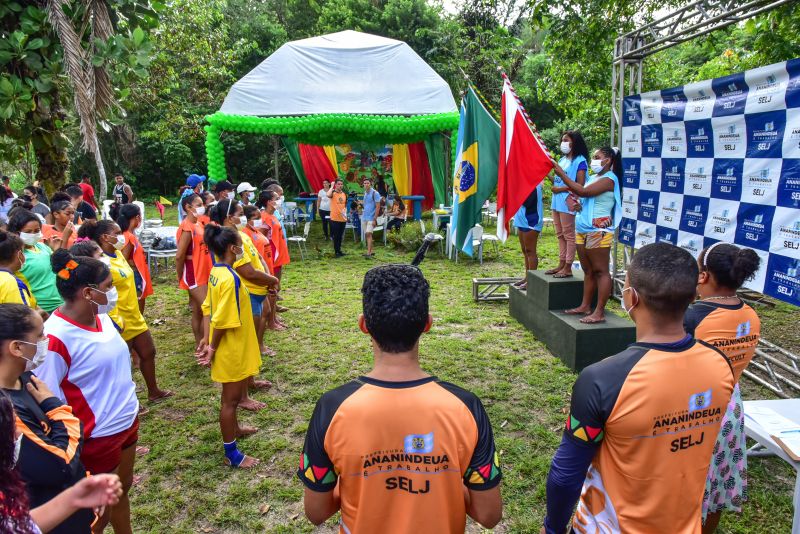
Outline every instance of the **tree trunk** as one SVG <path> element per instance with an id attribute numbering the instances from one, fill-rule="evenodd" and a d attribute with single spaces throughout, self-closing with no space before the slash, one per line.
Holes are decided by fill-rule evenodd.
<path id="1" fill-rule="evenodd" d="M 107 180 L 106 173 L 102 158 L 102 154 L 100 148 L 98 136 L 95 135 L 93 140 L 94 144 L 94 157 L 98 172 L 99 186 L 97 201 L 101 203 L 108 198 L 107 193 Z"/>
<path id="2" fill-rule="evenodd" d="M 280 182 L 279 171 L 279 138 L 276 134 L 273 138 L 273 150 L 274 150 L 273 154 L 274 174 L 274 179 Z"/>
<path id="3" fill-rule="evenodd" d="M 31 142 L 37 162 L 36 179 L 49 197 L 66 183 L 66 176 L 69 166 L 69 160 L 66 149 L 66 143 L 63 138 L 63 134 L 56 126 L 56 120 L 65 121 L 66 115 L 59 104 L 59 93 L 55 92 L 51 101 L 49 108 L 41 106 L 36 109 L 38 126 L 31 138 Z"/>

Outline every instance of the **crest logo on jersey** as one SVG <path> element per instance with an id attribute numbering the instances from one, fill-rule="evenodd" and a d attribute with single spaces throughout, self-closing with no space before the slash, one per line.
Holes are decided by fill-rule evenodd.
<path id="1" fill-rule="evenodd" d="M 701 410 L 708 408 L 711 404 L 712 400 L 712 389 L 708 389 L 707 391 L 694 394 L 689 397 L 689 411 L 691 412 Z"/>
<path id="2" fill-rule="evenodd" d="M 432 452 L 434 447 L 434 436 L 433 432 L 426 434 L 415 434 L 407 435 L 404 439 L 404 452 L 410 454 L 428 454 Z"/>
<path id="3" fill-rule="evenodd" d="M 751 325 L 750 321 L 745 321 L 747 322 L 740 323 L 737 327 L 736 337 L 738 338 L 743 337 L 749 335 L 751 329 Z"/>

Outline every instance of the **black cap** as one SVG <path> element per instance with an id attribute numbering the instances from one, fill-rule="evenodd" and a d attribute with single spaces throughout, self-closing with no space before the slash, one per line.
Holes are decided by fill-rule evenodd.
<path id="1" fill-rule="evenodd" d="M 217 183 L 214 190 L 215 193 L 219 193 L 223 191 L 227 191 L 228 190 L 232 191 L 236 188 L 231 182 L 227 180 L 222 181 Z"/>

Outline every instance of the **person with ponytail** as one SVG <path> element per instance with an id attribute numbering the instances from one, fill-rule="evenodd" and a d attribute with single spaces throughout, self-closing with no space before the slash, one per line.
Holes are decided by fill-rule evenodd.
<path id="1" fill-rule="evenodd" d="M 83 477 L 74 485 L 63 491 L 47 502 L 31 509 L 26 487 L 17 464 L 21 454 L 21 445 L 24 440 L 23 434 L 18 431 L 18 420 L 15 414 L 13 401 L 4 393 L 0 392 L 0 532 L 11 534 L 37 534 L 55 532 L 81 533 L 81 530 L 60 528 L 65 519 L 70 521 L 83 509 L 99 509 L 117 504 L 122 490 L 119 478 L 115 475 L 102 475 Z"/>
<path id="2" fill-rule="evenodd" d="M 147 260 L 147 256 L 135 232 L 142 224 L 144 218 L 138 205 L 130 203 L 116 206 L 110 214 L 122 231 L 125 238 L 125 245 L 122 249 L 122 254 L 134 272 L 140 312 L 144 312 L 146 298 L 154 293 L 149 266 Z"/>
<path id="3" fill-rule="evenodd" d="M 579 307 L 563 312 L 572 315 L 584 315 L 579 322 L 586 324 L 596 324 L 605 322 L 605 307 L 612 290 L 612 282 L 609 270 L 610 251 L 614 236 L 622 215 L 619 177 L 622 172 L 621 154 L 617 148 L 606 147 L 596 150 L 590 163 L 590 168 L 593 173 L 584 186 L 575 181 L 553 160 L 555 173 L 570 191 L 581 198 L 581 203 L 573 206 L 579 212 L 576 218 L 576 244 L 584 276 L 583 298 Z M 593 310 L 591 305 L 596 296 L 597 302 L 596 306 Z"/>
<path id="4" fill-rule="evenodd" d="M 44 236 L 53 250 L 60 248 L 68 249 L 75 243 L 77 236 L 77 231 L 74 226 L 73 221 L 75 210 L 70 201 L 57 201 L 52 204 L 51 213 L 53 221 L 52 225 L 47 224 L 43 225 L 42 231 Z"/>
<path id="5" fill-rule="evenodd" d="M 202 313 L 201 308 L 207 293 L 208 279 L 212 264 L 208 249 L 203 239 L 203 226 L 198 219 L 207 214 L 200 195 L 192 193 L 181 198 L 180 202 L 184 212 L 184 217 L 179 226 L 176 237 L 177 246 L 176 261 L 176 269 L 178 277 L 179 288 L 188 292 L 191 310 L 191 324 L 195 339 L 196 346 L 202 338 Z"/>
<path id="6" fill-rule="evenodd" d="M 109 266 L 101 260 L 72 255 L 63 248 L 53 253 L 52 266 L 58 290 L 65 303 L 54 311 L 45 323 L 44 330 L 49 339 L 48 356 L 36 371 L 37 376 L 63 401 L 69 405 L 82 423 L 85 441 L 80 458 L 89 473 L 117 473 L 122 481 L 123 492 L 118 505 L 106 511 L 92 529 L 99 534 L 110 520 L 117 534 L 131 533 L 128 491 L 131 487 L 139 424 L 136 385 L 132 380 L 129 349 L 110 316 L 117 302 L 117 293 Z"/>
<path id="7" fill-rule="evenodd" d="M 274 265 L 271 260 L 271 247 L 267 237 L 260 232 L 267 226 L 261 218 L 261 211 L 254 205 L 246 205 L 243 212 L 249 223 L 241 230 L 250 238 L 259 256 L 266 268 L 266 273 L 273 275 Z M 271 328 L 280 329 L 284 327 L 273 326 L 275 313 L 275 299 L 277 292 L 274 288 L 269 288 L 267 298 L 264 302 L 261 316 L 256 318 L 257 336 L 261 344 L 260 348 L 263 355 L 275 356 L 276 352 L 263 343 L 263 334 L 269 324 Z"/>
<path id="8" fill-rule="evenodd" d="M 31 507 L 40 506 L 85 477 L 85 470 L 80 460 L 83 438 L 80 420 L 73 414 L 72 409 L 54 395 L 42 381 L 31 373 L 48 357 L 48 338 L 44 335 L 42 318 L 29 307 L 22 304 L 0 304 L 0 387 L 13 402 L 16 415 L 16 429 L 21 435 L 20 450 L 17 468 L 27 486 Z M 88 510 L 80 510 L 51 532 L 64 534 L 90 534 L 94 515 Z"/>
<path id="9" fill-rule="evenodd" d="M 277 289 L 279 283 L 277 278 L 267 273 L 267 265 L 261 258 L 251 239 L 244 231 L 247 221 L 243 208 L 237 200 L 223 199 L 215 206 L 211 214 L 212 221 L 221 226 L 230 228 L 239 232 L 244 253 L 242 257 L 237 259 L 232 265 L 241 278 L 248 291 L 254 322 L 253 326 L 263 355 L 269 355 L 263 343 L 263 338 L 269 311 L 264 315 L 264 305 L 270 288 Z M 258 410 L 264 408 L 266 404 L 244 397 L 240 405 L 243 409 Z M 272 385 L 269 381 L 253 379 L 250 383 L 250 387 L 261 389 L 268 389 Z"/>
<path id="10" fill-rule="evenodd" d="M 19 209 L 9 221 L 8 231 L 18 234 L 24 246 L 23 253 L 25 260 L 16 276 L 23 281 L 31 291 L 39 306 L 49 314 L 63 302 L 56 288 L 55 278 L 50 267 L 50 260 L 53 250 L 43 243 L 42 225 L 38 217 L 30 211 Z"/>
<path id="11" fill-rule="evenodd" d="M 33 309 L 39 309 L 35 298 L 25 280 L 17 274 L 25 263 L 25 257 L 23 253 L 23 243 L 17 234 L 0 231 L 0 303 L 16 303 L 26 305 Z"/>
<path id="12" fill-rule="evenodd" d="M 237 445 L 237 438 L 258 432 L 256 428 L 239 425 L 236 411 L 247 394 L 249 380 L 260 371 L 261 360 L 253 322 L 252 308 L 249 304 L 249 293 L 245 284 L 233 265 L 245 255 L 240 232 L 227 226 L 208 224 L 205 229 L 204 240 L 216 259 L 209 278 L 209 290 L 202 307 L 204 318 L 204 335 L 194 354 L 201 365 L 210 366 L 211 379 L 222 384 L 221 406 L 219 418 L 226 464 L 236 468 L 254 468 L 260 461 L 240 452 Z M 224 199 L 220 204 L 232 202 Z"/>
<path id="13" fill-rule="evenodd" d="M 145 381 L 148 392 L 148 398 L 151 403 L 159 402 L 173 395 L 172 391 L 162 390 L 158 387 L 156 375 L 156 349 L 148 326 L 140 310 L 133 271 L 121 252 L 127 242 L 118 224 L 110 220 L 87 220 L 79 229 L 79 237 L 88 238 L 96 242 L 104 253 L 104 260 L 108 263 L 118 299 L 117 304 L 109 313 L 112 320 L 122 329 L 121 333 L 122 337 L 139 357 L 139 366 Z"/>
<path id="14" fill-rule="evenodd" d="M 703 503 L 703 533 L 714 533 L 724 510 L 741 512 L 742 503 L 747 499 L 747 459 L 744 426 L 744 412 L 739 384 L 740 377 L 754 356 L 760 336 L 760 319 L 754 310 L 737 296 L 736 292 L 747 281 L 754 277 L 760 266 L 760 259 L 756 251 L 717 241 L 702 251 L 698 259 L 699 272 L 697 290 L 699 298 L 687 311 L 684 320 L 684 328 L 697 339 L 716 347 L 726 355 L 733 369 L 735 384 L 715 446 L 707 479 Z"/>
<path id="15" fill-rule="evenodd" d="M 545 274 L 552 275 L 556 278 L 567 278 L 572 276 L 572 264 L 574 260 L 576 251 L 575 238 L 575 210 L 570 208 L 568 201 L 570 190 L 557 174 L 553 181 L 552 192 L 551 212 L 559 246 L 559 262 L 558 267 L 545 271 Z M 577 131 L 566 131 L 562 134 L 560 151 L 563 155 L 557 165 L 575 182 L 581 185 L 585 185 L 588 168 L 588 149 L 581 133 Z"/>

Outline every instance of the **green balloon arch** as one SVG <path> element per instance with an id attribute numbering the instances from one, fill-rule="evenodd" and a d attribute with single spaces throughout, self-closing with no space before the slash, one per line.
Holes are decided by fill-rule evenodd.
<path id="1" fill-rule="evenodd" d="M 451 132 L 451 161 L 455 161 L 456 137 L 460 117 L 457 112 L 407 116 L 356 114 L 318 114 L 302 116 L 286 116 L 264 117 L 227 114 L 219 112 L 206 116 L 206 149 L 209 179 L 219 181 L 227 178 L 224 146 L 220 137 L 223 131 L 285 136 L 301 143 L 324 146 L 361 141 L 377 144 L 399 144 L 423 141 L 430 135 L 443 132 Z"/>

